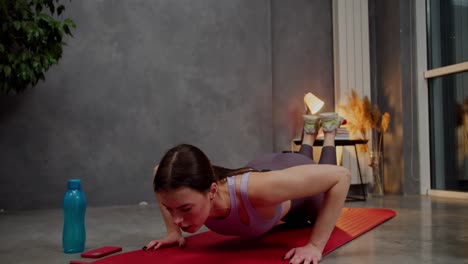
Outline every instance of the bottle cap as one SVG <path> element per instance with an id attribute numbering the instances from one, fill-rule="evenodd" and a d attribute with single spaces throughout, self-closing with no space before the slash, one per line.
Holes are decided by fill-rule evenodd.
<path id="1" fill-rule="evenodd" d="M 68 189 L 81 189 L 81 180 L 79 179 L 72 179 L 68 180 Z"/>

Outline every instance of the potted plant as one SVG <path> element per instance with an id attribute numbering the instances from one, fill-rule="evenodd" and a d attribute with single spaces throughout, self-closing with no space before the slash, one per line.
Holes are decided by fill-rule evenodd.
<path id="1" fill-rule="evenodd" d="M 0 93 L 22 92 L 29 87 L 35 86 L 40 79 L 44 80 L 44 74 L 52 65 L 57 64 L 62 55 L 62 48 L 65 44 L 62 38 L 66 35 L 72 36 L 71 29 L 76 27 L 74 23 L 71 19 L 59 19 L 66 7 L 57 0 L 0 0 Z"/>
<path id="2" fill-rule="evenodd" d="M 372 193 L 376 195 L 383 195 L 383 176 L 382 172 L 383 150 L 383 139 L 384 133 L 388 131 L 390 120 L 390 115 L 387 111 L 382 114 L 377 105 L 371 103 L 368 96 L 360 97 L 355 90 L 352 90 L 350 95 L 347 98 L 346 104 L 340 105 L 340 109 L 343 110 L 343 115 L 347 121 L 347 128 L 350 132 L 350 136 L 356 138 L 371 138 L 371 147 L 370 152 L 368 145 L 360 145 L 360 150 L 363 152 L 369 152 L 369 156 L 370 160 L 369 166 L 373 168 L 373 174 L 374 184 Z"/>

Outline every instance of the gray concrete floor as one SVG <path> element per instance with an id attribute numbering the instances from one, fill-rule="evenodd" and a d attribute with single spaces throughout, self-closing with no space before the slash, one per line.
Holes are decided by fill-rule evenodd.
<path id="1" fill-rule="evenodd" d="M 337 263 L 358 264 L 375 263 L 458 263 L 468 263 L 468 201 L 420 196 L 387 196 L 383 198 L 373 198 L 365 202 L 351 202 L 346 204 L 347 207 L 370 207 L 394 209 L 398 213 L 397 217 L 327 255 L 321 263 L 328 264 Z M 27 263 L 67 263 L 71 260 L 80 260 L 79 254 L 65 254 L 61 252 L 62 212 L 58 209 L 46 210 L 11 212 L 0 212 L 0 264 L 11 263 L 20 264 Z M 122 246 L 124 252 L 139 249 L 150 240 L 164 235 L 164 225 L 157 208 L 153 205 L 143 206 L 133 206 L 88 208 L 86 219 L 87 233 L 86 249 L 90 249 L 105 245 L 115 245 Z"/>

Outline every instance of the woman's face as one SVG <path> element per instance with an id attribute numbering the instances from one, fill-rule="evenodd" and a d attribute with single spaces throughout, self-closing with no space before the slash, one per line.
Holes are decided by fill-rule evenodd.
<path id="1" fill-rule="evenodd" d="M 159 193 L 157 195 L 163 207 L 163 210 L 167 210 L 172 217 L 173 223 L 181 228 L 185 232 L 193 233 L 203 226 L 210 213 L 211 207 L 210 197 L 208 193 L 205 194 L 190 188 L 184 187 L 178 189 Z"/>

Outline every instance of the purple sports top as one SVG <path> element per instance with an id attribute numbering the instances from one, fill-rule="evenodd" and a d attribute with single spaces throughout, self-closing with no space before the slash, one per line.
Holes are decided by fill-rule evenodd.
<path id="1" fill-rule="evenodd" d="M 228 188 L 231 206 L 229 215 L 225 218 L 221 219 L 209 219 L 205 222 L 205 226 L 211 230 L 219 234 L 246 237 L 257 237 L 267 232 L 273 228 L 280 219 L 283 209 L 281 204 L 277 206 L 275 214 L 272 219 L 264 220 L 255 210 L 248 199 L 247 188 L 250 171 L 241 176 L 241 181 L 240 192 L 242 201 L 249 218 L 249 225 L 242 223 L 239 216 L 239 210 L 236 201 L 235 180 L 235 176 L 227 177 Z"/>

